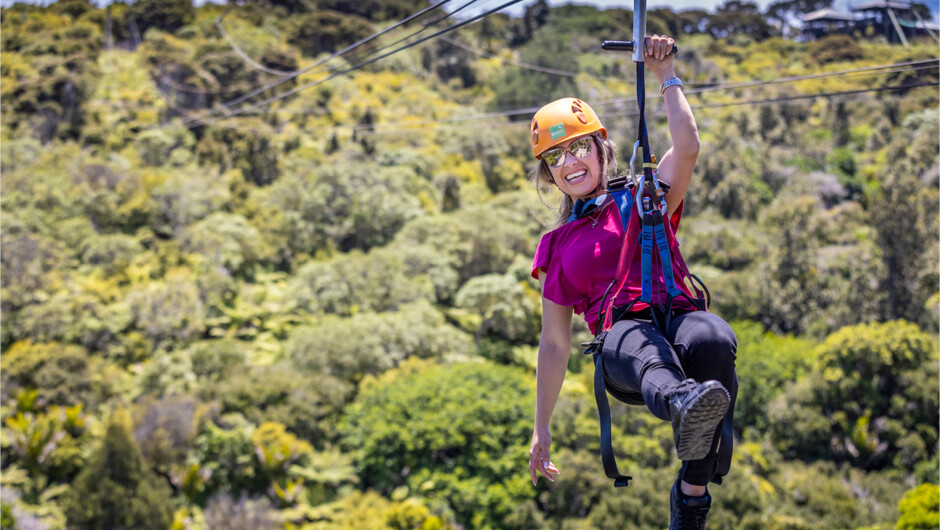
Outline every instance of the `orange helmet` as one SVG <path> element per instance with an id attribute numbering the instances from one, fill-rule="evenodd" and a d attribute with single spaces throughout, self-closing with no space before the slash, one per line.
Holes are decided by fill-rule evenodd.
<path id="1" fill-rule="evenodd" d="M 596 113 L 587 103 L 575 98 L 562 98 L 546 105 L 537 111 L 531 122 L 531 138 L 534 156 L 538 159 L 542 153 L 553 146 L 572 138 L 599 131 L 606 140 L 607 132 Z"/>

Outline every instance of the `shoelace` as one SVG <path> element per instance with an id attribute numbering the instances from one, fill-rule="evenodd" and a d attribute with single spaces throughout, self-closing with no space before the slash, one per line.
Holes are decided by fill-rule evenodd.
<path id="1" fill-rule="evenodd" d="M 679 526 L 682 529 L 697 529 L 704 528 L 705 523 L 709 509 L 709 505 L 701 506 L 691 506 L 687 504 L 685 499 L 679 500 L 680 506 L 677 511 Z"/>
<path id="2" fill-rule="evenodd" d="M 684 398 L 693 390 L 698 386 L 697 382 L 691 379 L 686 379 L 681 382 L 671 393 L 669 397 L 670 401 L 678 397 Z"/>

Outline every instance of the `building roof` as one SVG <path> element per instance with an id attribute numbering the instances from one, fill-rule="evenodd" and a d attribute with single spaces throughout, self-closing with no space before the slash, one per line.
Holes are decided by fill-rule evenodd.
<path id="1" fill-rule="evenodd" d="M 940 24 L 930 21 L 922 20 L 916 21 L 902 20 L 904 19 L 898 21 L 900 25 L 904 27 L 936 31 L 940 31 Z"/>
<path id="2" fill-rule="evenodd" d="M 821 20 L 851 21 L 855 19 L 851 14 L 840 12 L 830 8 L 824 8 L 804 15 L 800 18 L 805 22 Z"/>
<path id="3" fill-rule="evenodd" d="M 909 3 L 886 0 L 872 0 L 856 6 L 852 8 L 852 12 L 868 10 L 889 8 L 899 10 L 911 10 L 913 6 Z"/>

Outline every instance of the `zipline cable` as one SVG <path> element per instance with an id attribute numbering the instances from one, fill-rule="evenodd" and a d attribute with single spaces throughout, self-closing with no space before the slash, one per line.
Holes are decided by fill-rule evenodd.
<path id="1" fill-rule="evenodd" d="M 450 13 L 445 13 L 445 15 L 427 23 L 421 28 L 409 34 L 383 46 L 370 53 L 372 54 L 377 54 L 383 51 L 420 34 L 437 24 L 455 15 L 464 9 L 477 2 L 479 0 L 469 0 Z"/>
<path id="2" fill-rule="evenodd" d="M 468 116 L 463 116 L 437 120 L 425 120 L 418 122 L 379 123 L 370 125 L 362 124 L 343 126 L 336 126 L 336 128 L 347 128 L 357 130 L 374 130 L 377 126 L 412 127 L 422 127 L 442 123 L 447 123 L 523 115 L 531 115 L 540 107 L 524 107 Z M 635 102 L 635 96 L 596 103 L 594 106 L 598 107 Z M 937 68 L 940 64 L 933 65 L 919 65 L 915 67 L 895 70 L 899 72 L 915 71 L 924 69 Z M 858 70 L 850 70 L 841 72 L 832 72 L 827 75 L 834 77 L 841 77 L 847 74 L 858 72 Z M 732 90 L 741 87 L 735 86 L 724 87 L 709 87 L 709 92 L 715 92 L 722 89 Z M 809 77 L 790 78 L 787 82 L 795 82 L 809 78 Z M 771 80 L 760 83 L 767 84 L 777 84 L 778 80 Z M 709 108 L 708 104 L 691 106 L 694 108 Z M 877 67 L 871 67 L 867 69 L 884 68 L 896 65 L 885 65 Z M 786 96 L 778 99 L 782 101 L 788 100 Z M 859 92 L 857 91 L 845 91 L 846 94 Z M 657 96 L 649 96 L 649 99 L 655 99 Z M 745 103 L 737 102 L 731 106 Z M 872 91 L 877 89 L 868 89 L 863 91 Z M 805 96 L 796 96 L 797 100 Z M 913 86 L 928 86 L 926 85 L 909 85 Z M 908 85 L 898 85 L 903 88 Z M 748 100 L 752 101 L 764 101 L 762 100 Z M 936 63 L 940 60 L 932 60 Z M 749 85 L 751 87 L 759 85 Z M 724 104 L 720 106 L 730 106 Z"/>
<path id="3" fill-rule="evenodd" d="M 523 0 L 510 0 L 504 4 L 461 22 L 438 31 L 417 41 L 407 44 L 386 53 L 344 69 L 338 70 L 325 78 L 311 82 L 263 100 L 249 106 L 231 109 L 229 114 L 210 121 L 201 121 L 197 123 L 190 122 L 185 124 L 188 128 L 206 125 L 210 125 L 216 122 L 236 116 L 250 110 L 256 109 L 292 95 L 340 76 L 362 68 L 387 57 L 420 44 L 438 36 L 455 30 L 522 1 Z"/>
<path id="4" fill-rule="evenodd" d="M 689 105 L 693 109 L 704 109 L 768 104 L 783 103 L 788 101 L 801 100 L 823 97 L 831 97 L 872 92 L 900 90 L 929 86 L 940 86 L 940 82 L 926 82 L 922 83 L 905 84 L 854 90 L 799 95 L 711 104 Z M 331 127 L 327 130 L 354 130 L 359 134 L 383 135 L 396 134 L 400 135 L 400 130 L 404 128 L 426 128 L 430 126 L 441 125 L 435 128 L 447 129 L 451 127 L 456 127 L 455 122 L 494 118 L 508 115 L 503 113 L 491 113 L 467 117 L 461 117 L 444 120 L 428 120 L 416 123 L 402 122 L 376 124 L 371 126 L 363 125 L 339 125 Z M 500 127 L 529 126 L 528 122 L 518 121 L 516 122 L 494 123 L 487 126 L 493 128 Z M 605 115 L 610 119 L 615 119 L 639 116 L 638 111 L 623 113 L 613 113 Z M 533 114 L 537 108 L 521 109 L 517 114 Z M 377 126 L 391 127 L 396 130 L 386 132 L 378 130 Z"/>
<path id="5" fill-rule="evenodd" d="M 716 92 L 776 84 L 797 82 L 805 80 L 835 77 L 842 77 L 855 78 L 876 75 L 934 69 L 940 67 L 940 59 L 925 60 L 873 66 L 862 68 L 813 74 L 727 85 L 717 85 L 695 89 L 683 90 L 687 94 L 696 94 L 704 92 Z M 497 111 L 471 116 L 456 117 L 440 120 L 426 120 L 417 123 L 422 125 L 458 121 L 463 121 L 533 114 L 539 107 L 522 107 Z M 636 97 L 623 97 L 593 102 L 595 107 L 601 107 L 636 102 Z M 358 124 L 347 126 L 336 126 L 342 128 L 365 129 L 375 128 L 373 125 Z M 655 99 L 656 95 L 649 95 L 648 99 Z"/>
<path id="6" fill-rule="evenodd" d="M 564 77 L 569 77 L 573 78 L 580 77 L 586 77 L 606 81 L 622 81 L 622 78 L 612 77 L 605 77 L 582 73 L 562 70 L 526 63 L 504 59 L 498 56 L 469 46 L 447 37 L 441 37 L 442 40 L 452 45 L 483 57 L 500 59 L 502 63 L 507 64 L 529 70 Z"/>
<path id="7" fill-rule="evenodd" d="M 235 53 L 248 64 L 256 69 L 269 74 L 279 76 L 299 75 L 298 71 L 285 71 L 269 68 L 251 58 L 247 53 L 242 50 L 226 31 L 222 23 L 223 18 L 232 10 L 234 4 L 229 4 L 225 11 L 215 19 L 214 23 L 220 33 Z"/>
<path id="8" fill-rule="evenodd" d="M 359 40 L 303 69 L 299 70 L 295 73 L 258 88 L 246 94 L 239 97 L 223 103 L 224 111 L 230 111 L 231 107 L 239 104 L 265 91 L 297 77 L 302 74 L 308 72 L 333 59 L 343 55 L 401 26 L 452 0 L 442 0 L 407 17 L 392 25 L 378 32 Z M 202 121 L 203 115 L 195 118 L 190 122 L 184 124 L 188 126 L 194 121 Z M 211 114 L 216 111 L 210 109 L 204 114 Z"/>

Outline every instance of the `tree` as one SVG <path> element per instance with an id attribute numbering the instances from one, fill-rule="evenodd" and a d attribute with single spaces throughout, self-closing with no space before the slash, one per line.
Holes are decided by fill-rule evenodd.
<path id="1" fill-rule="evenodd" d="M 256 366 L 238 373 L 215 384 L 203 387 L 203 399 L 217 399 L 221 404 L 221 413 L 239 412 L 256 425 L 270 420 L 280 423 L 304 439 L 322 444 L 333 437 L 335 418 L 346 402 L 351 399 L 355 389 L 352 384 L 334 376 L 301 370 L 291 362 L 281 362 L 268 366 Z"/>
<path id="2" fill-rule="evenodd" d="M 542 104 L 553 99 L 571 95 L 578 92 L 576 83 L 569 77 L 561 77 L 547 73 L 514 68 L 508 68 L 494 86 L 495 93 L 491 105 L 492 110 Z M 533 64 L 541 67 L 577 71 L 577 64 L 570 61 L 560 64 L 559 59 L 569 55 L 568 44 L 553 33 L 540 31 L 519 53 L 519 60 L 528 64 Z M 527 115 L 516 119 L 530 119 Z"/>
<path id="3" fill-rule="evenodd" d="M 183 230 L 182 249 L 187 252 L 197 253 L 206 259 L 210 268 L 217 271 L 221 270 L 227 276 L 253 277 L 254 267 L 264 256 L 263 245 L 258 231 L 241 215 L 216 212 Z"/>
<path id="4" fill-rule="evenodd" d="M 936 214 L 932 213 L 936 195 L 924 190 L 917 177 L 909 171 L 902 170 L 888 172 L 882 185 L 882 193 L 872 201 L 871 214 L 871 224 L 875 229 L 887 274 L 882 278 L 881 287 L 888 297 L 888 304 L 883 315 L 888 318 L 904 318 L 920 322 L 926 300 L 930 294 L 929 285 L 935 284 L 936 272 L 923 273 L 934 270 L 925 251 L 936 238 Z"/>
<path id="5" fill-rule="evenodd" d="M 356 42 L 369 35 L 373 32 L 372 24 L 364 18 L 354 15 L 342 14 L 335 11 L 325 10 L 320 10 L 298 19 L 288 33 L 287 40 L 290 44 L 298 47 L 305 56 L 314 57 L 324 53 L 332 53 L 345 46 Z"/>
<path id="6" fill-rule="evenodd" d="M 715 14 L 708 18 L 708 31 L 716 38 L 728 38 L 734 36 L 747 36 L 758 41 L 764 40 L 774 35 L 773 29 L 760 13 L 757 5 L 746 0 L 727 0 L 724 4 L 718 7 Z"/>
<path id="7" fill-rule="evenodd" d="M 476 335 L 478 341 L 483 336 L 490 335 L 513 342 L 531 342 L 538 335 L 539 315 L 535 312 L 539 301 L 537 297 L 528 297 L 523 285 L 510 275 L 501 275 L 491 274 L 472 278 L 458 291 L 455 301 L 457 307 L 471 311 L 481 319 Z"/>
<path id="8" fill-rule="evenodd" d="M 166 529 L 171 521 L 170 488 L 147 469 L 139 448 L 129 431 L 129 415 L 125 412 L 118 412 L 109 423 L 101 444 L 92 455 L 87 466 L 75 480 L 72 491 L 65 501 L 65 511 L 70 524 L 85 528 L 99 529 L 120 528 Z"/>
<path id="9" fill-rule="evenodd" d="M 792 36 L 794 23 L 798 22 L 798 16 L 831 6 L 834 0 L 780 0 L 769 5 L 766 11 L 766 17 L 776 25 L 780 27 L 781 34 L 786 37 Z"/>
<path id="10" fill-rule="evenodd" d="M 170 33 L 174 33 L 183 26 L 192 23 L 195 18 L 195 9 L 189 0 L 141 0 L 133 5 L 128 16 L 136 19 L 137 28 L 141 35 L 145 34 L 148 29 L 155 28 Z"/>
<path id="11" fill-rule="evenodd" d="M 926 530 L 940 527 L 940 502 L 938 502 L 938 488 L 936 484 L 923 484 L 908 491 L 901 500 L 899 504 L 900 517 L 895 528 L 899 530 Z"/>
<path id="12" fill-rule="evenodd" d="M 142 454 L 151 465 L 153 470 L 168 481 L 175 490 L 183 485 L 186 467 L 185 461 L 200 426 L 202 419 L 197 408 L 198 402 L 192 398 L 172 394 L 157 400 L 150 399 L 147 405 L 138 409 L 138 419 L 134 432 L 134 436 L 140 446 Z"/>
<path id="13" fill-rule="evenodd" d="M 195 287 L 188 278 L 178 277 L 166 282 L 153 282 L 129 292 L 126 301 L 131 310 L 136 327 L 148 338 L 156 343 L 185 342 L 198 337 L 204 332 L 205 326 L 204 322 L 205 314 L 204 305 Z"/>
<path id="14" fill-rule="evenodd" d="M 776 444 L 785 455 L 806 458 L 824 458 L 848 462 L 864 469 L 880 469 L 888 465 L 911 470 L 920 462 L 928 460 L 936 451 L 938 420 L 933 411 L 939 408 L 937 379 L 938 369 L 936 340 L 909 322 L 898 321 L 847 327 L 831 335 L 816 350 L 817 359 L 811 376 L 792 385 L 772 403 L 769 410 L 771 431 Z"/>
<path id="15" fill-rule="evenodd" d="M 296 255 L 314 255 L 319 252 L 328 255 L 334 251 L 364 250 L 387 243 L 407 221 L 421 215 L 421 208 L 418 199 L 408 191 L 414 175 L 410 169 L 394 167 L 380 167 L 376 164 L 337 160 L 329 164 L 307 161 L 292 174 L 279 179 L 258 197 L 261 202 L 278 210 L 283 220 L 281 229 L 285 233 L 290 250 Z"/>
<path id="16" fill-rule="evenodd" d="M 814 359 L 812 355 L 814 344 L 807 340 L 791 336 L 781 336 L 765 331 L 762 326 L 754 322 L 739 321 L 732 324 L 738 343 L 736 368 L 739 379 L 739 390 L 735 408 L 735 423 L 738 430 L 752 429 L 756 432 L 766 432 L 769 420 L 767 414 L 768 405 L 784 388 L 787 382 L 794 381 L 806 375 L 811 367 Z"/>
<path id="17" fill-rule="evenodd" d="M 12 383 L 16 387 L 36 390 L 38 398 L 46 405 L 73 405 L 93 402 L 93 374 L 89 367 L 91 363 L 85 351 L 78 346 L 53 343 L 45 343 L 33 344 L 28 340 L 15 343 L 3 354 L 3 368 L 4 382 Z"/>
<path id="18" fill-rule="evenodd" d="M 458 522 L 476 527 L 506 527 L 505 521 L 518 505 L 533 496 L 531 485 L 518 473 L 519 456 L 525 454 L 531 430 L 531 413 L 534 397 L 531 383 L 519 369 L 474 362 L 413 368 L 402 372 L 390 372 L 365 388 L 352 406 L 348 407 L 339 428 L 344 449 L 355 452 L 361 484 L 387 495 L 400 486 L 405 486 L 407 492 L 446 502 L 455 512 Z"/>
<path id="19" fill-rule="evenodd" d="M 318 325 L 298 328 L 292 332 L 284 351 L 303 370 L 325 377 L 336 377 L 348 383 L 357 383 L 369 375 L 377 375 L 395 366 L 410 357 L 425 358 L 465 357 L 471 349 L 469 337 L 444 321 L 444 316 L 426 301 L 404 306 L 397 312 L 355 316 L 350 318 L 325 317 Z M 361 332 L 367 326 L 369 333 Z"/>
<path id="20" fill-rule="evenodd" d="M 815 311 L 814 296 L 818 280 L 818 271 L 814 262 L 818 255 L 817 248 L 820 243 L 814 232 L 813 215 L 818 209 L 818 203 L 814 197 L 802 196 L 795 199 L 791 197 L 780 197 L 762 213 L 762 223 L 770 229 L 768 255 L 769 259 L 761 263 L 761 274 L 768 279 L 761 287 L 766 294 L 762 297 L 766 305 L 761 311 L 764 324 L 774 330 L 785 332 L 802 332 L 807 324 L 804 317 Z"/>
<path id="21" fill-rule="evenodd" d="M 277 510 L 265 498 L 249 499 L 243 493 L 237 500 L 227 493 L 221 493 L 208 500 L 204 513 L 205 522 L 208 528 L 223 530 L 237 530 L 249 528 L 259 530 L 273 530 L 283 527 L 279 524 Z"/>

